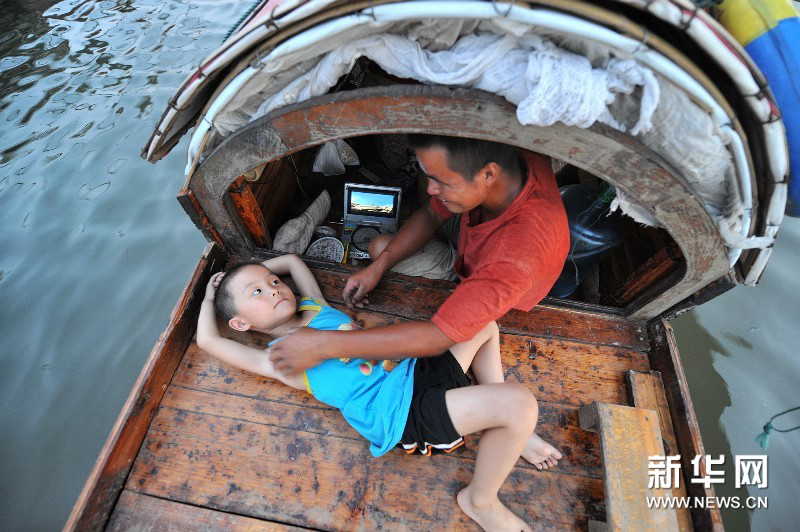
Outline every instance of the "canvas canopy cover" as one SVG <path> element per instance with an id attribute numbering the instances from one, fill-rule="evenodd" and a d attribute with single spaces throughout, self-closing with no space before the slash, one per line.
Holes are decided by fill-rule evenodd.
<path id="1" fill-rule="evenodd" d="M 557 123 L 583 128 L 599 122 L 639 139 L 676 169 L 716 223 L 733 268 L 746 248 L 761 250 L 749 263 L 744 282 L 754 285 L 765 266 L 785 208 L 788 158 L 783 127 L 762 76 L 728 34 L 705 12 L 682 0 L 619 1 L 620 14 L 575 0 L 551 2 L 552 6 L 473 1 L 351 2 L 274 0 L 258 5 L 241 26 L 180 88 L 143 154 L 151 161 L 162 157 L 192 123 L 196 123 L 189 150 L 186 172 L 190 176 L 207 153 L 236 131 L 275 110 L 330 92 L 361 56 L 369 58 L 389 74 L 426 84 L 476 88 L 497 94 L 517 106 L 516 117 L 522 125 L 548 126 Z M 648 19 L 678 28 L 688 37 L 727 78 L 712 81 L 696 63 L 659 36 L 665 30 Z M 653 210 L 619 188 L 614 206 L 642 224 L 661 225 Z M 633 9 L 651 17 L 631 22 Z"/>

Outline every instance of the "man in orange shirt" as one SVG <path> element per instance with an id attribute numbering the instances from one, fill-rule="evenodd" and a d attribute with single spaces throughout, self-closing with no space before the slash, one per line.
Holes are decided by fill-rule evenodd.
<path id="1" fill-rule="evenodd" d="M 299 330 L 276 345 L 270 357 L 280 370 L 291 373 L 316 365 L 326 358 L 354 356 L 378 359 L 433 356 L 440 354 L 456 343 L 470 338 L 490 322 L 499 318 L 512 308 L 528 311 L 546 295 L 559 276 L 569 249 L 569 234 L 566 213 L 547 157 L 492 142 L 446 137 L 411 135 L 410 140 L 422 169 L 428 176 L 429 204 L 415 212 L 368 267 L 352 275 L 344 288 L 344 298 L 348 305 L 358 305 L 377 284 L 386 270 L 416 252 L 432 239 L 437 228 L 453 215 L 460 215 L 457 259 L 453 268 L 462 280 L 430 321 L 414 321 L 350 332 Z"/>

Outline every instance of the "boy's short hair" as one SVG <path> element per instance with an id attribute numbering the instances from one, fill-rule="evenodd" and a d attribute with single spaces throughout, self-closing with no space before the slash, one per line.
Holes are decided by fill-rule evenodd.
<path id="1" fill-rule="evenodd" d="M 522 176 L 522 167 L 517 149 L 505 144 L 481 140 L 446 136 L 421 134 L 408 134 L 408 145 L 413 149 L 427 149 L 438 147 L 445 149 L 449 168 L 460 174 L 468 181 L 472 181 L 477 172 L 491 162 L 495 162 L 508 173 L 514 176 Z"/>
<path id="2" fill-rule="evenodd" d="M 266 268 L 262 262 L 251 260 L 238 262 L 228 267 L 225 274 L 216 290 L 214 301 L 214 306 L 216 314 L 226 322 L 233 318 L 237 313 L 238 310 L 235 304 L 233 295 L 230 290 L 229 284 L 239 271 L 245 267 L 252 265 L 258 265 Z"/>

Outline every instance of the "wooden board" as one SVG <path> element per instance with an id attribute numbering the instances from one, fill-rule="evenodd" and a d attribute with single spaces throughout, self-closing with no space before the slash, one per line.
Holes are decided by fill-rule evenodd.
<path id="1" fill-rule="evenodd" d="M 106 532 L 120 532 L 134 530 L 138 532 L 158 532 L 166 530 L 173 530 L 183 532 L 204 532 L 218 530 L 224 530 L 228 532 L 288 532 L 306 530 L 296 527 L 275 522 L 266 521 L 179 503 L 146 495 L 129 490 L 123 490 L 109 522 Z"/>
<path id="2" fill-rule="evenodd" d="M 471 477 L 472 461 L 458 456 L 406 456 L 400 452 L 393 452 L 379 459 L 371 458 L 363 441 L 318 434 L 171 408 L 164 406 L 156 417 L 126 487 L 154 496 L 234 513 L 308 527 L 342 530 L 410 529 L 475 530 L 475 526 L 457 508 L 454 497 Z M 552 529 L 574 529 L 590 518 L 601 518 L 602 480 L 517 467 L 501 489 L 500 498 L 529 522 Z"/>
<path id="3" fill-rule="evenodd" d="M 350 438 L 357 441 L 362 440 L 349 426 L 338 412 L 320 403 L 304 392 L 221 365 L 197 348 L 187 354 L 185 362 L 164 398 L 164 405 L 191 411 L 208 413 L 296 430 L 301 430 Z M 599 443 L 596 435 L 580 430 L 578 424 L 577 407 L 541 400 L 538 433 L 558 447 L 567 458 L 556 467 L 558 471 L 601 478 L 602 472 L 599 460 Z M 477 438 L 467 437 L 467 456 L 474 457 Z M 522 462 L 520 467 L 532 467 Z"/>
<path id="4" fill-rule="evenodd" d="M 639 351 L 646 351 L 650 349 L 643 323 L 629 320 L 617 316 L 538 305 L 529 312 L 511 310 L 497 322 L 503 332 L 555 339 L 563 338 L 578 342 L 627 348 Z M 432 281 L 414 277 L 389 274 L 370 294 L 370 310 L 410 319 L 430 319 L 456 285 L 447 281 Z M 342 291 L 347 278 L 339 272 L 315 269 L 314 273 L 328 302 L 343 304 Z M 401 292 L 403 297 L 396 297 Z"/>
<path id="5" fill-rule="evenodd" d="M 252 184 L 253 191 L 256 197 L 257 203 L 261 206 L 266 226 L 274 235 L 277 231 L 281 223 L 285 221 L 290 212 L 290 208 L 298 192 L 298 186 L 299 178 L 296 174 L 295 163 L 293 159 L 297 155 L 292 155 L 287 158 L 279 160 L 267 165 L 259 181 Z"/>
<path id="6" fill-rule="evenodd" d="M 670 455 L 679 453 L 669 413 L 669 407 L 659 372 L 645 372 L 629 371 L 626 376 L 632 406 L 653 410 L 657 412 L 665 453 Z"/>
<path id="7" fill-rule="evenodd" d="M 376 460 L 369 455 L 364 442 L 333 409 L 321 404 L 307 394 L 227 366 L 213 359 L 192 343 L 162 403 L 162 409 L 129 482 L 129 488 L 162 497 L 305 526 L 340 529 L 373 529 L 377 527 L 417 529 L 433 524 L 425 520 L 435 518 L 435 527 L 472 529 L 454 504 L 455 482 L 467 482 L 475 456 L 476 438 L 468 438 L 466 449 L 457 455 L 437 456 L 420 463 L 419 458 L 395 454 Z M 521 461 L 511 478 L 504 499 L 539 529 L 583 529 L 588 519 L 603 519 L 600 454 L 597 435 L 579 429 L 577 406 L 584 403 L 577 397 L 608 396 L 623 402 L 627 401 L 623 375 L 630 369 L 648 370 L 646 354 L 622 348 L 590 345 L 578 342 L 502 334 L 502 350 L 508 378 L 528 383 L 540 399 L 539 433 L 560 448 L 566 457 L 553 472 L 542 473 Z M 335 493 L 345 509 L 308 502 L 303 510 L 278 504 L 269 497 L 293 497 L 314 489 L 313 480 L 294 480 L 299 470 L 292 468 L 267 475 L 278 466 L 262 467 L 258 457 L 270 454 L 256 442 L 277 441 L 290 463 L 300 460 L 291 449 L 320 448 L 331 469 L 323 469 L 323 478 L 335 485 L 342 469 L 364 464 L 359 473 L 372 482 L 379 478 L 379 488 L 364 489 L 366 494 Z M 437 514 L 417 514 L 421 503 L 398 494 L 385 482 L 409 482 L 403 470 L 410 459 L 418 478 L 438 478 L 423 498 L 437 509 Z M 522 478 L 538 492 L 537 500 L 561 500 L 564 505 L 538 511 L 525 508 L 517 484 Z M 361 310 L 353 315 L 366 327 L 404 318 Z M 569 369 L 575 370 L 577 387 L 563 390 Z M 268 338 L 252 335 L 240 339 L 264 346 Z M 607 387 L 592 375 L 614 374 Z M 258 488 L 264 484 L 275 487 L 275 494 L 265 494 Z M 313 501 L 335 496 L 332 492 L 322 496 L 315 492 Z M 255 468 L 254 479 L 241 471 Z M 319 470 L 318 455 L 312 453 L 312 461 Z M 566 490 L 556 493 L 553 483 Z M 552 402 L 557 396 L 568 403 Z M 420 488 L 416 483 L 411 488 L 415 494 Z M 352 501 L 358 495 L 363 506 Z"/>
<path id="8" fill-rule="evenodd" d="M 648 456 L 664 455 L 657 413 L 652 410 L 596 402 L 581 408 L 580 419 L 582 428 L 599 432 L 602 445 L 607 530 L 612 531 L 673 532 L 679 530 L 675 510 L 659 510 L 648 508 L 647 497 L 670 495 L 668 490 L 648 488 Z"/>
<path id="9" fill-rule="evenodd" d="M 659 372 L 645 372 L 629 371 L 627 375 L 630 396 L 635 407 L 653 410 L 657 412 L 665 455 L 680 455 L 669 411 L 669 407 Z M 682 508 L 677 511 L 678 527 L 681 532 L 687 532 L 693 530 L 689 509 Z M 682 471 L 678 485 L 673 487 L 672 496 L 680 498 L 686 496 L 686 484 L 688 480 Z"/>
<path id="10" fill-rule="evenodd" d="M 678 248 L 672 244 L 658 250 L 655 254 L 634 270 L 628 277 L 623 286 L 618 289 L 613 298 L 621 306 L 627 305 L 646 290 L 655 286 L 657 282 L 665 278 L 680 266 L 682 259 Z"/>
<path id="11" fill-rule="evenodd" d="M 189 341 L 127 479 L 119 504 L 108 527 L 112 529 L 149 528 L 153 522 L 174 523 L 179 530 L 196 522 L 208 528 L 238 529 L 262 524 L 268 531 L 287 526 L 332 530 L 422 529 L 473 530 L 477 529 L 459 510 L 453 497 L 471 478 L 478 438 L 468 436 L 466 447 L 456 454 L 430 457 L 406 456 L 398 450 L 378 459 L 371 457 L 366 444 L 336 411 L 316 401 L 308 394 L 233 368 L 212 358 Z M 579 427 L 579 407 L 598 399 L 623 405 L 634 399 L 624 385 L 627 371 L 650 372 L 649 354 L 645 350 L 589 342 L 585 335 L 581 340 L 513 331 L 501 334 L 501 349 L 507 378 L 527 384 L 540 401 L 540 417 L 537 432 L 561 450 L 566 457 L 551 471 L 541 472 L 521 459 L 501 490 L 501 498 L 538 530 L 585 530 L 589 520 L 606 520 L 600 437 Z M 390 307 L 391 301 L 407 300 L 408 281 L 401 279 L 386 286 L 384 310 L 359 310 L 351 313 L 357 322 L 370 327 L 417 317 L 424 304 L 408 304 L 402 313 Z M 315 271 L 316 276 L 328 278 L 325 290 L 334 292 L 345 272 Z M 236 338 L 256 346 L 265 346 L 268 337 L 247 333 Z M 542 309 L 542 323 L 557 321 L 564 310 Z M 192 315 L 182 314 L 185 325 L 196 321 L 196 308 Z M 631 332 L 636 331 L 627 320 L 617 320 Z M 445 291 L 445 287 L 432 282 L 429 288 Z M 201 269 L 208 275 L 213 268 L 208 263 Z"/>
<path id="12" fill-rule="evenodd" d="M 261 208 L 253 192 L 250 182 L 246 179 L 247 175 L 242 175 L 234 182 L 229 191 L 229 199 L 245 228 L 249 233 L 255 244 L 261 247 L 272 247 L 272 239 L 269 231 Z"/>

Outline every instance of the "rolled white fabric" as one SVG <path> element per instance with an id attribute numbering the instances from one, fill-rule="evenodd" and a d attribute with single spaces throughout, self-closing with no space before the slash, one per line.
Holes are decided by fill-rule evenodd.
<path id="1" fill-rule="evenodd" d="M 309 245 L 315 228 L 326 218 L 331 206 L 331 200 L 328 191 L 324 190 L 300 216 L 289 220 L 277 230 L 273 243 L 273 249 L 290 253 L 303 254 Z"/>

